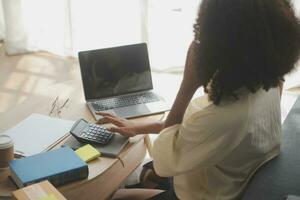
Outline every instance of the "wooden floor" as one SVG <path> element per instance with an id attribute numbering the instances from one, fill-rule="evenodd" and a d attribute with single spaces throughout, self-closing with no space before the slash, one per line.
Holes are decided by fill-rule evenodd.
<path id="1" fill-rule="evenodd" d="M 17 104 L 21 103 L 30 96 L 35 95 L 40 95 L 47 96 L 47 92 L 44 88 L 48 88 L 52 84 L 62 83 L 66 81 L 77 79 L 79 80 L 80 76 L 77 61 L 72 58 L 64 58 L 46 53 L 39 53 L 11 56 L 6 56 L 3 47 L 0 51 L 0 116 L 11 109 Z"/>

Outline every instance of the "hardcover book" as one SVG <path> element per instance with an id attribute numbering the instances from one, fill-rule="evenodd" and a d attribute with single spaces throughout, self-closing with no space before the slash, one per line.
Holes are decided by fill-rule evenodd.
<path id="1" fill-rule="evenodd" d="M 42 181 L 44 182 L 37 183 L 17 190 L 12 193 L 12 199 L 15 200 L 54 200 L 52 199 L 59 200 L 67 200 L 52 184 L 47 181 Z"/>
<path id="2" fill-rule="evenodd" d="M 9 165 L 11 172 L 11 176 L 14 181 L 18 187 L 22 187 L 45 180 L 47 180 L 55 186 L 59 186 L 73 181 L 83 179 L 88 176 L 88 167 L 86 163 L 80 159 L 72 149 L 68 147 L 64 147 L 56 150 L 50 151 L 43 153 L 16 160 L 12 160 Z"/>

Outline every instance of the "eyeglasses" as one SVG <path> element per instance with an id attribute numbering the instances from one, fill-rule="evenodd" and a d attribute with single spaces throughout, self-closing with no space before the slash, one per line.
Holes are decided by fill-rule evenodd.
<path id="1" fill-rule="evenodd" d="M 57 96 L 53 102 L 51 106 L 52 106 L 52 107 L 48 115 L 50 116 L 54 114 L 55 112 L 56 114 L 60 119 L 61 115 L 60 117 L 63 108 L 66 107 L 67 104 L 69 100 L 69 98 L 65 100 L 63 104 L 60 107 L 59 102 L 59 96 Z"/>

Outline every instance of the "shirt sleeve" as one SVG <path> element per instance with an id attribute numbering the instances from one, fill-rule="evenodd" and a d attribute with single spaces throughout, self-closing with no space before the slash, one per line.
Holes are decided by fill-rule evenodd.
<path id="1" fill-rule="evenodd" d="M 182 124 L 177 124 L 162 130 L 158 138 L 154 141 L 153 152 L 153 160 L 156 173 L 161 176 L 175 176 L 195 168 L 206 168 L 215 164 L 222 160 L 227 155 L 240 143 L 244 136 L 242 131 L 245 127 L 247 119 L 247 108 L 238 103 L 231 106 L 218 106 L 212 105 L 200 110 L 196 105 L 190 105 L 185 114 Z"/>

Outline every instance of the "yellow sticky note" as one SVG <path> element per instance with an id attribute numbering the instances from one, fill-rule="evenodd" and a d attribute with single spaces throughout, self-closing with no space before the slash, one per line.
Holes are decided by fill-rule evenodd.
<path id="1" fill-rule="evenodd" d="M 78 156 L 83 160 L 86 162 L 88 162 L 100 156 L 101 155 L 99 151 L 89 144 L 85 145 L 81 147 L 75 151 Z"/>
<path id="2" fill-rule="evenodd" d="M 57 199 L 54 194 L 48 194 L 48 195 L 41 198 L 38 200 L 57 200 Z"/>

